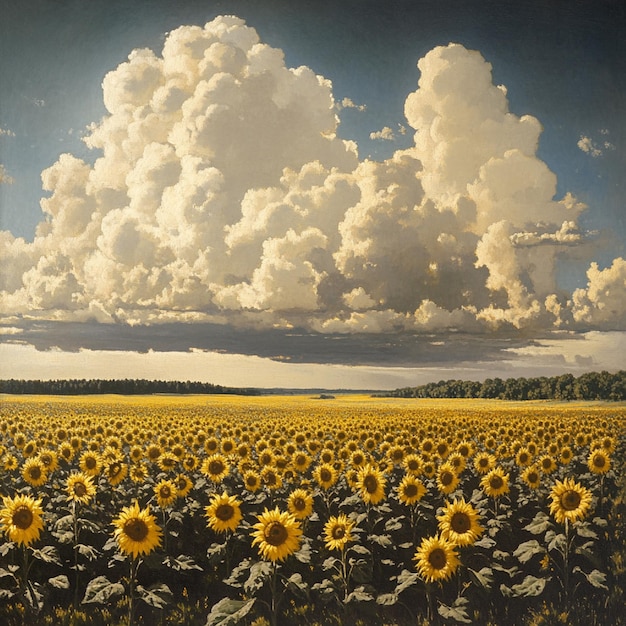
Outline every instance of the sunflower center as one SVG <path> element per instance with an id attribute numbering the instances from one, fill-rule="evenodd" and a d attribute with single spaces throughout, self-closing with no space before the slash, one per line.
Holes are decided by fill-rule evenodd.
<path id="1" fill-rule="evenodd" d="M 87 457 L 85 460 L 85 466 L 90 470 L 94 469 L 96 466 L 96 459 L 93 457 Z"/>
<path id="2" fill-rule="evenodd" d="M 228 521 L 233 517 L 234 513 L 234 507 L 229 504 L 222 504 L 217 507 L 215 511 L 215 515 L 219 520 L 224 521 Z"/>
<path id="3" fill-rule="evenodd" d="M 573 490 L 568 490 L 562 495 L 560 500 L 562 508 L 568 511 L 574 510 L 578 508 L 581 502 L 581 495 L 577 491 Z"/>
<path id="4" fill-rule="evenodd" d="M 376 492 L 378 487 L 378 482 L 375 476 L 369 475 L 364 478 L 363 484 L 365 488 L 368 493 L 372 494 Z"/>
<path id="5" fill-rule="evenodd" d="M 346 531 L 344 527 L 342 526 L 336 526 L 332 531 L 332 535 L 333 539 L 338 540 L 342 539 L 346 536 Z"/>
<path id="6" fill-rule="evenodd" d="M 527 453 L 520 453 L 519 459 L 520 463 L 524 464 L 524 463 L 528 462 L 529 458 Z"/>
<path id="7" fill-rule="evenodd" d="M 417 496 L 418 492 L 417 486 L 412 483 L 408 483 L 404 488 L 404 494 L 407 498 L 411 498 Z"/>
<path id="8" fill-rule="evenodd" d="M 428 560 L 429 564 L 435 569 L 439 570 L 444 569 L 447 563 L 447 559 L 445 551 L 441 548 L 437 548 L 429 553 Z"/>
<path id="9" fill-rule="evenodd" d="M 216 475 L 217 475 L 221 474 L 224 470 L 224 466 L 222 462 L 218 460 L 214 460 L 209 463 L 209 464 L 208 468 L 210 473 Z"/>
<path id="10" fill-rule="evenodd" d="M 109 467 L 109 475 L 113 477 L 120 473 L 121 469 L 122 469 L 120 464 L 116 462 L 117 463 L 112 463 Z"/>
<path id="11" fill-rule="evenodd" d="M 296 465 L 298 466 L 302 466 L 306 465 L 307 459 L 307 458 L 305 455 L 301 454 L 296 457 Z"/>
<path id="12" fill-rule="evenodd" d="M 605 457 L 599 454 L 593 457 L 593 465 L 598 468 L 602 468 L 606 465 L 606 461 Z"/>
<path id="13" fill-rule="evenodd" d="M 124 533 L 132 540 L 138 542 L 145 540 L 148 535 L 149 530 L 147 524 L 141 519 L 134 518 L 126 521 L 123 528 Z"/>
<path id="14" fill-rule="evenodd" d="M 75 483 L 73 488 L 74 494 L 78 497 L 82 497 L 86 495 L 87 491 L 85 484 L 81 482 L 76 482 L 78 483 Z"/>
<path id="15" fill-rule="evenodd" d="M 164 499 L 171 497 L 171 490 L 169 486 L 165 485 L 163 485 L 160 489 L 160 497 Z"/>
<path id="16" fill-rule="evenodd" d="M 463 534 L 470 530 L 471 526 L 471 522 L 469 517 L 466 513 L 462 512 L 455 512 L 450 521 L 450 526 L 455 532 L 459 534 Z"/>
<path id="17" fill-rule="evenodd" d="M 441 484 L 445 486 L 452 484 L 454 476 L 453 472 L 447 471 L 443 471 L 440 477 Z"/>
<path id="18" fill-rule="evenodd" d="M 412 460 L 408 462 L 407 466 L 410 471 L 417 471 L 419 468 L 419 464 L 416 460 Z"/>
<path id="19" fill-rule="evenodd" d="M 538 473 L 534 472 L 532 472 L 528 474 L 528 478 L 529 482 L 534 483 L 539 481 L 539 477 Z"/>
<path id="20" fill-rule="evenodd" d="M 332 474 L 327 468 L 323 468 L 320 472 L 320 477 L 323 482 L 329 482 L 332 478 Z"/>
<path id="21" fill-rule="evenodd" d="M 292 500 L 292 504 L 294 508 L 298 511 L 304 511 L 306 508 L 306 504 L 305 500 L 301 497 L 297 497 Z"/>
<path id="22" fill-rule="evenodd" d="M 275 521 L 268 525 L 265 530 L 264 533 L 265 540 L 271 545 L 276 547 L 282 545 L 288 539 L 288 531 L 282 523 Z"/>
<path id="23" fill-rule="evenodd" d="M 495 475 L 490 478 L 490 479 L 489 483 L 491 488 L 495 490 L 497 490 L 503 487 L 504 483 L 503 479 L 499 475 Z"/>
<path id="24" fill-rule="evenodd" d="M 33 465 L 29 470 L 29 474 L 32 479 L 36 480 L 40 479 L 42 475 L 42 471 L 40 467 L 36 465 Z"/>
<path id="25" fill-rule="evenodd" d="M 31 525 L 34 519 L 33 513 L 29 507 L 25 505 L 19 505 L 15 510 L 12 516 L 12 521 L 13 525 L 22 530 L 27 530 Z"/>

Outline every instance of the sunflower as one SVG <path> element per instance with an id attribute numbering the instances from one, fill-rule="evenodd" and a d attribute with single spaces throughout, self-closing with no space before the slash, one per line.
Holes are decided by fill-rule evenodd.
<path id="1" fill-rule="evenodd" d="M 135 463 L 130 467 L 129 474 L 131 480 L 136 483 L 143 483 L 148 475 L 149 474 L 148 469 L 146 463 L 141 462 L 139 463 Z"/>
<path id="2" fill-rule="evenodd" d="M 564 446 L 560 451 L 559 457 L 562 464 L 566 464 L 570 463 L 573 458 L 573 453 L 572 449 L 568 446 Z"/>
<path id="3" fill-rule="evenodd" d="M 446 462 L 440 466 L 437 472 L 437 478 L 436 480 L 439 491 L 443 494 L 450 494 L 455 490 L 459 483 L 459 479 L 454 467 Z"/>
<path id="4" fill-rule="evenodd" d="M 92 477 L 82 472 L 73 472 L 67 479 L 66 486 L 66 490 L 68 494 L 67 500 L 88 504 L 95 494 L 96 490 Z"/>
<path id="5" fill-rule="evenodd" d="M 310 466 L 311 460 L 309 456 L 306 452 L 302 451 L 296 451 L 292 456 L 291 461 L 293 469 L 298 472 L 305 472 L 308 468 Z"/>
<path id="6" fill-rule="evenodd" d="M 516 464 L 520 467 L 528 467 L 532 462 L 533 458 L 529 451 L 526 447 L 520 447 L 516 454 L 515 460 Z"/>
<path id="7" fill-rule="evenodd" d="M 298 520 L 306 519 L 313 513 L 313 498 L 310 493 L 303 489 L 296 489 L 288 496 L 287 504 L 289 512 Z"/>
<path id="8" fill-rule="evenodd" d="M 36 457 L 45 468 L 47 473 L 50 474 L 56 470 L 58 466 L 58 455 L 53 451 L 48 449 L 41 450 Z"/>
<path id="9" fill-rule="evenodd" d="M 587 462 L 588 467 L 590 471 L 596 474 L 604 474 L 609 471 L 611 464 L 611 460 L 609 455 L 604 448 L 597 448 L 590 453 Z"/>
<path id="10" fill-rule="evenodd" d="M 447 503 L 443 510 L 442 515 L 437 517 L 441 536 L 449 540 L 456 545 L 463 547 L 474 544 L 484 530 L 479 524 L 480 517 L 478 513 L 471 504 L 466 502 L 464 498 L 460 500 L 455 499 L 452 503 Z"/>
<path id="11" fill-rule="evenodd" d="M 22 476 L 27 483 L 33 486 L 38 487 L 46 483 L 48 476 L 45 466 L 36 458 L 28 458 L 24 463 L 22 467 Z"/>
<path id="12" fill-rule="evenodd" d="M 494 468 L 496 464 L 496 457 L 486 452 L 478 453 L 474 458 L 474 466 L 476 470 L 479 474 L 486 474 Z"/>
<path id="13" fill-rule="evenodd" d="M 34 440 L 30 440 L 23 445 L 22 452 L 24 458 L 29 458 L 33 457 L 37 454 L 38 448 L 37 442 Z"/>
<path id="14" fill-rule="evenodd" d="M 17 469 L 18 465 L 18 461 L 16 457 L 12 454 L 5 454 L 2 459 L 2 465 L 5 471 L 9 471 Z"/>
<path id="15" fill-rule="evenodd" d="M 252 545 L 258 545 L 258 550 L 263 559 L 274 562 L 282 561 L 299 549 L 302 532 L 299 522 L 289 512 L 281 512 L 277 507 L 270 511 L 266 507 L 263 513 L 257 516 L 258 522 L 253 525 L 254 531 Z"/>
<path id="16" fill-rule="evenodd" d="M 337 472 L 333 466 L 329 464 L 321 464 L 316 467 L 313 472 L 313 477 L 322 489 L 327 490 L 336 483 L 338 476 Z"/>
<path id="17" fill-rule="evenodd" d="M 61 460 L 67 463 L 71 462 L 74 458 L 75 452 L 70 443 L 64 442 L 59 448 L 59 456 Z"/>
<path id="18" fill-rule="evenodd" d="M 509 492 L 509 473 L 505 474 L 503 470 L 499 467 L 495 467 L 481 479 L 481 485 L 486 495 L 495 498 Z"/>
<path id="19" fill-rule="evenodd" d="M 366 464 L 367 458 L 363 451 L 359 450 L 354 450 L 350 456 L 350 463 L 353 467 L 357 468 L 361 467 Z"/>
<path id="20" fill-rule="evenodd" d="M 154 492 L 158 505 L 162 510 L 168 507 L 177 499 L 177 490 L 173 481 L 169 480 L 162 480 L 154 486 Z"/>
<path id="21" fill-rule="evenodd" d="M 541 480 L 541 473 L 535 465 L 531 465 L 524 470 L 521 475 L 522 480 L 532 489 L 536 489 L 540 486 Z"/>
<path id="22" fill-rule="evenodd" d="M 353 538 L 351 532 L 354 526 L 354 521 L 350 520 L 344 513 L 337 516 L 331 516 L 324 526 L 325 542 L 325 546 L 330 550 L 343 550 L 348 542 L 352 541 Z"/>
<path id="23" fill-rule="evenodd" d="M 81 454 L 79 461 L 80 470 L 84 473 L 91 476 L 95 476 L 100 473 L 102 466 L 100 456 L 98 453 L 90 451 L 86 451 Z"/>
<path id="24" fill-rule="evenodd" d="M 230 496 L 224 491 L 221 495 L 217 494 L 212 495 L 209 505 L 205 507 L 205 513 L 208 519 L 208 526 L 215 531 L 219 533 L 234 532 L 242 519 L 241 502 L 234 496 Z"/>
<path id="25" fill-rule="evenodd" d="M 585 517 L 591 503 L 592 495 L 589 490 L 570 478 L 566 478 L 563 482 L 557 480 L 551 491 L 550 495 L 552 499 L 550 506 L 550 511 L 558 523 L 564 523 L 566 519 L 571 522 L 581 519 Z"/>
<path id="26" fill-rule="evenodd" d="M 187 496 L 192 488 L 193 487 L 193 483 L 189 477 L 184 474 L 179 474 L 175 477 L 174 482 L 176 489 L 176 493 L 178 498 L 183 498 Z"/>
<path id="27" fill-rule="evenodd" d="M 415 476 L 419 476 L 422 472 L 423 463 L 421 458 L 415 454 L 409 454 L 404 457 L 403 462 L 403 466 L 406 472 L 411 474 Z"/>
<path id="28" fill-rule="evenodd" d="M 426 489 L 422 482 L 418 478 L 411 474 L 407 473 L 402 479 L 396 490 L 397 492 L 398 498 L 404 505 L 412 505 L 419 501 L 423 497 L 426 492 Z"/>
<path id="29" fill-rule="evenodd" d="M 446 462 L 451 466 L 452 466 L 457 475 L 460 475 L 466 467 L 466 457 L 457 452 L 452 452 L 448 457 Z"/>
<path id="30" fill-rule="evenodd" d="M 20 545 L 27 546 L 38 539 L 43 528 L 43 512 L 40 499 L 35 499 L 27 495 L 17 495 L 13 498 L 7 496 L 3 497 L 3 502 L 4 508 L 0 509 L 0 526 L 2 531 L 6 533 L 10 541 L 12 541 Z"/>
<path id="31" fill-rule="evenodd" d="M 195 470 L 199 466 L 199 462 L 196 456 L 192 454 L 187 454 L 189 455 L 185 455 L 181 462 L 182 466 L 186 471 L 191 472 Z"/>
<path id="32" fill-rule="evenodd" d="M 150 553 L 161 544 L 162 531 L 156 523 L 155 517 L 150 513 L 149 506 L 141 510 L 136 500 L 132 505 L 123 508 L 117 518 L 113 521 L 114 535 L 120 549 L 124 554 L 131 555 L 135 558 L 141 555 L 146 555 Z"/>
<path id="33" fill-rule="evenodd" d="M 269 466 L 265 466 L 261 471 L 260 476 L 262 484 L 269 489 L 273 491 L 279 489 L 282 485 L 282 479 L 276 468 Z"/>
<path id="34" fill-rule="evenodd" d="M 259 475 L 256 471 L 249 470 L 243 474 L 243 482 L 245 489 L 253 493 L 259 490 L 261 484 L 261 480 Z"/>
<path id="35" fill-rule="evenodd" d="M 415 554 L 416 567 L 421 577 L 427 582 L 433 582 L 447 580 L 454 574 L 460 564 L 454 544 L 446 538 L 439 536 L 434 536 L 423 539 Z"/>
<path id="36" fill-rule="evenodd" d="M 230 466 L 226 458 L 220 454 L 213 454 L 205 459 L 201 467 L 201 472 L 209 478 L 214 483 L 218 484 L 222 482 L 230 472 Z"/>
<path id="37" fill-rule="evenodd" d="M 160 469 L 164 472 L 170 472 L 175 471 L 177 466 L 179 462 L 179 458 L 171 452 L 164 452 L 159 458 L 157 463 Z"/>
<path id="38" fill-rule="evenodd" d="M 106 478 L 111 486 L 117 486 L 125 479 L 128 474 L 128 465 L 118 460 L 115 460 L 107 464 L 105 471 Z"/>
<path id="39" fill-rule="evenodd" d="M 557 467 L 556 461 L 554 459 L 551 455 L 546 454 L 541 456 L 538 462 L 540 470 L 545 474 L 549 474 L 555 471 Z"/>
<path id="40" fill-rule="evenodd" d="M 385 498 L 385 492 L 386 480 L 382 472 L 376 467 L 367 464 L 359 470 L 357 482 L 357 488 L 365 503 L 377 504 Z"/>

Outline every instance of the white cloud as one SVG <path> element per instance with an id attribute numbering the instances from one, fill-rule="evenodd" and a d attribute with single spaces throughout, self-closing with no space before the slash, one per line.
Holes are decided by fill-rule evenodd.
<path id="1" fill-rule="evenodd" d="M 7 171 L 4 165 L 0 163 L 0 184 L 12 184 L 16 181 L 15 180 Z"/>
<path id="2" fill-rule="evenodd" d="M 9 137 L 14 137 L 16 136 L 15 132 L 10 129 L 5 129 L 1 127 L 0 128 L 0 137 L 4 136 Z"/>
<path id="3" fill-rule="evenodd" d="M 393 129 L 385 125 L 381 130 L 371 132 L 369 136 L 371 140 L 377 140 L 392 141 L 396 139 Z"/>
<path id="4" fill-rule="evenodd" d="M 92 165 L 66 153 L 42 173 L 43 187 L 51 194 L 40 202 L 46 216 L 31 244 L 3 232 L 0 262 L 11 270 L 0 275 L 0 305 L 4 314 L 46 319 L 121 321 L 134 324 L 207 320 L 258 327 L 303 327 L 324 333 L 471 330 L 495 327 L 526 328 L 621 326 L 626 305 L 606 286 L 619 283 L 620 263 L 603 272 L 591 265 L 588 288 L 567 296 L 556 285 L 555 261 L 582 247 L 587 237 L 577 223 L 585 206 L 570 194 L 556 199 L 556 177 L 536 154 L 541 125 L 534 117 L 509 112 L 505 88 L 492 84 L 491 67 L 480 54 L 457 44 L 435 48 L 417 63 L 421 74 L 416 90 L 406 98 L 405 113 L 416 143 L 381 162 L 359 159 L 356 144 L 338 138 L 338 108 L 360 108 L 347 98 L 337 106 L 330 81 L 306 67 L 287 68 L 282 52 L 261 42 L 255 30 L 236 17 L 219 17 L 202 27 L 185 25 L 168 34 L 161 53 L 138 49 L 102 80 L 106 117 L 91 126 L 83 141 L 100 154 Z M 396 136 L 392 128 L 384 127 L 380 138 Z"/>
<path id="5" fill-rule="evenodd" d="M 358 104 L 354 103 L 352 99 L 348 97 L 344 97 L 341 101 L 336 101 L 336 107 L 338 111 L 345 109 L 355 109 L 361 112 L 366 110 L 367 106 L 363 104 Z"/>
<path id="6" fill-rule="evenodd" d="M 583 135 L 581 135 L 577 145 L 580 150 L 586 153 L 595 158 L 602 156 L 603 153 L 601 148 L 594 143 L 591 138 Z"/>

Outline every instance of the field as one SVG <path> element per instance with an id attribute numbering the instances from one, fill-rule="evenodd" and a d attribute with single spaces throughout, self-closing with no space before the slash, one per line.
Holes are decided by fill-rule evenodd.
<path id="1" fill-rule="evenodd" d="M 2 396 L 0 408 L 0 623 L 10 625 L 276 625 L 280 624 L 343 625 L 474 624 L 500 626 L 555 624 L 602 626 L 625 624 L 626 542 L 624 461 L 626 457 L 626 408 L 624 404 L 382 399 L 351 395 L 325 399 L 308 397 L 168 396 L 122 397 Z"/>

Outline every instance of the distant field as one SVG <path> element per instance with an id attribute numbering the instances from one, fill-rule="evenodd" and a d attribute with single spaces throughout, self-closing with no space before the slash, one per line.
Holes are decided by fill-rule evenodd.
<path id="1" fill-rule="evenodd" d="M 0 397 L 0 493 L 4 498 L 0 516 L 0 624 L 17 624 L 244 624 L 490 624 L 499 626 L 562 623 L 582 626 L 622 624 L 626 578 L 624 460 L 626 456 L 626 405 L 615 403 L 371 398 L 365 395 L 305 396 L 4 396 Z"/>

